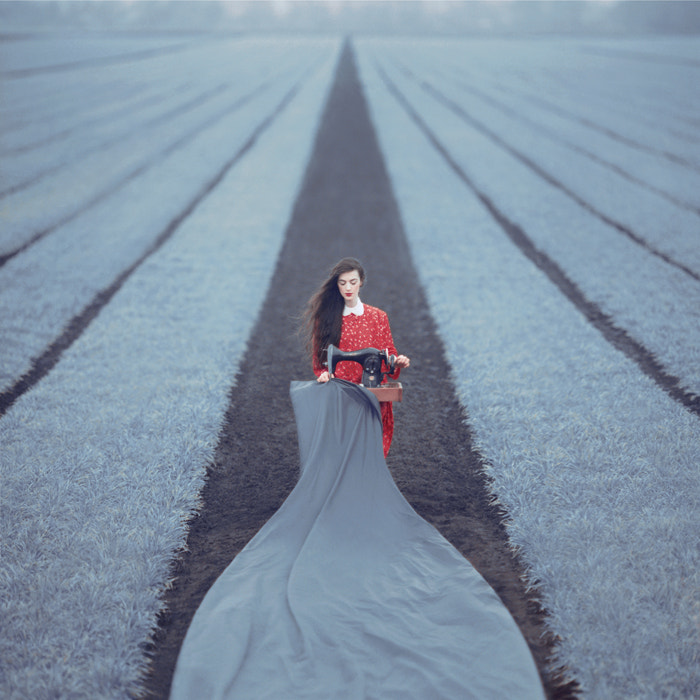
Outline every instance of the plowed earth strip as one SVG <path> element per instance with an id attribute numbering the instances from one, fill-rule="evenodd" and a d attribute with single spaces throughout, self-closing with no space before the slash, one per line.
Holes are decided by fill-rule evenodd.
<path id="1" fill-rule="evenodd" d="M 145 685 L 151 697 L 167 698 L 179 648 L 196 609 L 216 578 L 285 500 L 297 481 L 299 464 L 296 431 L 289 394 L 289 381 L 314 378 L 296 330 L 303 304 L 336 260 L 349 254 L 360 258 L 369 270 L 362 299 L 388 311 L 397 348 L 412 358 L 412 367 L 402 375 L 405 401 L 396 407 L 396 432 L 388 463 L 396 483 L 419 514 L 437 527 L 477 568 L 506 603 L 530 645 L 550 697 L 572 697 L 572 689 L 546 668 L 554 641 L 544 628 L 544 614 L 522 581 L 523 570 L 508 545 L 501 513 L 491 504 L 479 454 L 472 449 L 469 428 L 449 377 L 450 368 L 413 264 L 400 217 L 357 76 L 352 50 L 344 47 L 314 147 L 265 302 L 252 333 L 231 396 L 222 434 L 202 495 L 202 508 L 190 527 L 186 551 L 174 565 L 175 582 L 166 595 L 167 611 L 163 614 L 151 648 L 152 668 Z"/>
<path id="2" fill-rule="evenodd" d="M 159 234 L 149 248 L 108 286 L 96 294 L 90 303 L 78 314 L 70 320 L 62 334 L 38 357 L 33 360 L 31 370 L 19 379 L 7 391 L 0 393 L 0 418 L 16 400 L 49 373 L 60 359 L 62 353 L 74 343 L 138 267 L 159 249 L 175 232 L 182 223 L 217 186 L 226 175 L 255 144 L 258 138 L 277 118 L 293 99 L 302 85 L 301 80 L 287 92 L 274 110 L 264 118 L 243 145 L 209 180 Z"/>
<path id="3" fill-rule="evenodd" d="M 510 220 L 500 211 L 489 197 L 477 187 L 419 115 L 408 100 L 379 66 L 378 71 L 389 91 L 465 185 L 471 189 L 520 251 L 538 267 L 601 334 L 610 344 L 636 363 L 640 369 L 670 396 L 696 415 L 700 416 L 700 397 L 682 388 L 679 378 L 667 372 L 651 351 L 621 328 L 594 302 L 588 299 L 577 285 L 555 261 L 537 247 L 522 228 Z"/>

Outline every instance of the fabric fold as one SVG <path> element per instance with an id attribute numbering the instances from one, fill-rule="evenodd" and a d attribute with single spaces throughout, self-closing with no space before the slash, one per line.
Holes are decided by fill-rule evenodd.
<path id="1" fill-rule="evenodd" d="M 360 385 L 334 379 L 328 383 L 292 382 L 291 393 L 297 425 L 301 462 L 300 480 L 286 501 L 215 582 L 194 617 L 180 653 L 171 691 L 171 699 L 216 698 L 385 700 L 390 699 L 543 698 L 542 687 L 531 654 L 517 626 L 493 590 L 461 554 L 411 508 L 394 483 L 383 459 L 381 414 L 376 398 Z"/>

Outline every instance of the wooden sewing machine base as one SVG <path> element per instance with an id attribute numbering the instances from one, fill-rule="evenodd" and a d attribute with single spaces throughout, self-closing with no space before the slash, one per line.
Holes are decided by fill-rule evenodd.
<path id="1" fill-rule="evenodd" d="M 380 402 L 402 402 L 402 386 L 401 382 L 387 382 L 376 388 L 367 388 L 367 390 L 374 394 Z"/>

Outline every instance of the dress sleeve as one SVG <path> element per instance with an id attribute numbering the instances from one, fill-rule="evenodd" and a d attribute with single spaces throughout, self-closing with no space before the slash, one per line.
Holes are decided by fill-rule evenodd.
<path id="1" fill-rule="evenodd" d="M 382 350 L 387 349 L 390 355 L 399 355 L 394 343 L 387 314 L 381 310 L 380 312 L 378 322 L 378 337 L 381 342 L 378 349 Z M 396 368 L 393 374 L 389 375 L 394 380 L 398 379 L 401 370 L 400 368 Z"/>

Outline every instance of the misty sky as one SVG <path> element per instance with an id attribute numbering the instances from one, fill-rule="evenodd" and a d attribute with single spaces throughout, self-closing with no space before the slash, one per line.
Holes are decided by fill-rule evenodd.
<path id="1" fill-rule="evenodd" d="M 629 35 L 655 33 L 700 33 L 700 2 L 693 0 L 573 0 L 569 1 L 511 0 L 291 0 L 93 0 L 56 0 L 29 2 L 2 0 L 0 4 L 0 24 L 5 32 L 70 28 L 162 31 L 305 32 L 372 34 L 536 34 L 544 33 Z"/>

